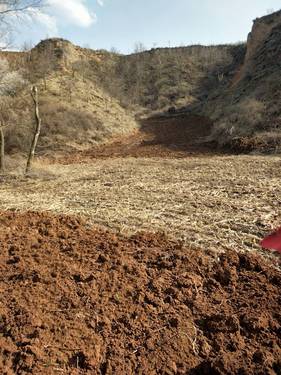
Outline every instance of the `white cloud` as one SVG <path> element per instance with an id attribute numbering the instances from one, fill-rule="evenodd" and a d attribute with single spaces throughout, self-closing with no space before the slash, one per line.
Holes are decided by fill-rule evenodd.
<path id="1" fill-rule="evenodd" d="M 31 9 L 28 15 L 31 18 L 37 22 L 43 25 L 46 29 L 47 34 L 51 37 L 58 35 L 58 28 L 57 21 L 55 17 L 49 14 L 45 13 L 38 9 Z"/>
<path id="2" fill-rule="evenodd" d="M 91 12 L 88 7 L 85 0 L 45 0 L 45 4 L 46 6 L 41 9 L 30 9 L 29 16 L 34 20 L 44 26 L 49 36 L 56 36 L 59 34 L 58 30 L 60 25 L 71 25 L 85 28 L 89 27 L 96 21 L 96 17 L 95 13 Z"/>
<path id="3" fill-rule="evenodd" d="M 92 25 L 96 20 L 96 15 L 90 11 L 86 4 L 85 0 L 47 0 L 47 6 L 45 11 L 55 17 L 58 23 L 70 24 L 81 27 L 88 27 Z"/>
<path id="4" fill-rule="evenodd" d="M 8 15 L 7 21 L 13 24 L 19 23 L 21 28 L 25 28 L 27 34 L 29 26 L 33 25 L 35 26 L 31 29 L 38 30 L 38 34 L 46 34 L 50 37 L 56 37 L 60 35 L 59 30 L 61 26 L 71 26 L 85 28 L 89 27 L 96 22 L 96 14 L 90 10 L 86 0 L 43 0 L 44 4 L 43 8 L 36 8 L 30 7 L 26 13 L 22 17 L 18 18 L 16 14 L 12 13 Z M 6 5 L 2 4 L 0 0 L 0 10 L 6 9 Z M 98 0 L 100 5 L 103 3 L 103 0 Z M 0 35 L 0 38 L 2 42 L 3 36 Z M 1 31 L 1 23 L 0 25 L 0 33 Z"/>
<path id="5" fill-rule="evenodd" d="M 97 0 L 98 5 L 103 6 L 104 4 L 104 0 Z"/>

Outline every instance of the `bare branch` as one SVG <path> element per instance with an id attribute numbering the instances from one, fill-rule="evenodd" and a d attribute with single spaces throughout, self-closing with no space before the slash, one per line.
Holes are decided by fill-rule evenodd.
<path id="1" fill-rule="evenodd" d="M 22 13 L 30 10 L 31 9 L 38 8 L 42 6 L 43 2 L 42 0 L 0 0 L 0 17 L 13 13 L 14 14 Z"/>
<path id="2" fill-rule="evenodd" d="M 34 11 L 40 8 L 44 5 L 44 0 L 0 0 L 0 50 L 6 49 L 11 43 L 11 36 L 13 31 L 15 31 L 15 17 L 20 17 L 26 15 L 30 15 L 34 14 Z"/>

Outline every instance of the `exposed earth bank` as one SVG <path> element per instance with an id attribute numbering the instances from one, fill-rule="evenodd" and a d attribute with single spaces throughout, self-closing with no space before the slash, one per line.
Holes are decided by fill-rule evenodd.
<path id="1" fill-rule="evenodd" d="M 1 248 L 0 277 L 0 373 L 5 375 L 24 374 L 192 374 L 280 374 L 281 363 L 280 312 L 280 298 L 281 274 L 258 255 L 229 252 L 220 255 L 185 248 L 181 243 L 169 240 L 162 234 L 139 233 L 129 238 L 90 227 L 81 219 L 44 213 L 26 213 L 5 212 L 0 214 L 0 244 Z"/>

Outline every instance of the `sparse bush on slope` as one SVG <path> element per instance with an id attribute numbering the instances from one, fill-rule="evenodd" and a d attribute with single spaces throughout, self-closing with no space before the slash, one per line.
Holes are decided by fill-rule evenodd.
<path id="1" fill-rule="evenodd" d="M 113 68 L 113 73 L 115 89 L 113 92 L 126 105 L 139 105 L 152 110 L 166 109 L 170 106 L 180 107 L 191 103 L 197 100 L 201 93 L 199 88 L 201 80 L 208 74 L 212 74 L 215 70 L 228 65 L 232 61 L 231 46 L 212 46 L 208 47 L 198 46 L 193 46 L 189 47 L 184 47 L 165 49 L 156 49 L 127 56 L 119 56 Z M 112 82 L 109 86 L 105 81 L 104 86 L 107 90 L 112 91 Z"/>
<path id="2" fill-rule="evenodd" d="M 234 145 L 241 150 L 250 151 L 254 149 L 268 151 L 281 151 L 281 109 L 280 105 L 281 99 L 280 61 L 281 45 L 281 11 L 255 20 L 252 32 L 249 37 L 245 59 L 235 66 L 234 75 L 227 78 L 225 84 L 219 85 L 215 90 L 211 90 L 203 106 L 203 113 L 213 119 L 214 125 L 213 138 L 217 140 L 219 144 Z"/>
<path id="3" fill-rule="evenodd" d="M 253 98 L 246 98 L 245 100 L 239 103 L 233 105 L 226 108 L 220 120 L 216 122 L 213 132 L 213 139 L 218 141 L 222 145 L 228 144 L 233 138 L 249 136 L 254 134 L 257 129 L 262 128 L 265 114 L 265 105 L 261 102 Z"/>

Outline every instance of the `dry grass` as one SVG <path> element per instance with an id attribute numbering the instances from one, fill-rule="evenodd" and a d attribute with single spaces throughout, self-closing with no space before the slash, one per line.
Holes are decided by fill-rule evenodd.
<path id="1" fill-rule="evenodd" d="M 62 150 L 67 151 L 79 150 L 81 146 L 86 147 L 105 142 L 115 136 L 128 134 L 139 127 L 132 114 L 120 106 L 119 102 L 107 94 L 94 83 L 79 76 L 74 77 L 68 72 L 54 72 L 48 76 L 46 90 L 43 81 L 39 80 L 35 82 L 39 89 L 40 109 L 42 120 L 42 129 L 38 144 L 37 152 L 43 153 Z M 29 149 L 34 125 L 33 105 L 30 98 L 30 91 L 29 87 L 20 93 L 13 101 L 8 117 L 9 126 L 5 132 L 7 153 L 22 152 L 26 153 Z"/>
<path id="2" fill-rule="evenodd" d="M 185 241 L 192 246 L 220 250 L 230 249 L 243 250 L 258 249 L 260 240 L 265 234 L 281 224 L 281 189 L 280 180 L 281 174 L 280 157 L 246 156 L 233 156 L 217 157 L 193 157 L 178 160 L 170 159 L 137 159 L 133 158 L 98 160 L 93 164 L 61 166 L 63 165 L 39 166 L 53 178 L 38 175 L 36 179 L 14 180 L 2 184 L 0 188 L 0 209 L 43 210 L 73 214 L 80 214 L 88 218 L 90 222 L 124 232 L 135 232 L 143 229 L 151 231 L 163 230 Z"/>

